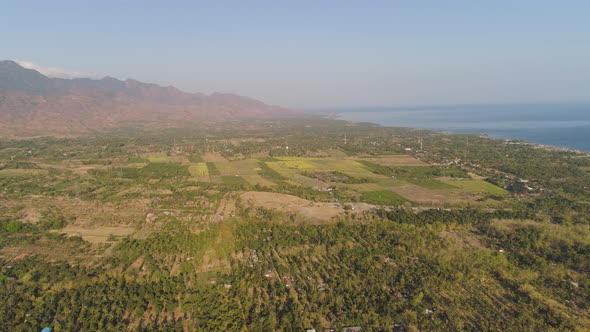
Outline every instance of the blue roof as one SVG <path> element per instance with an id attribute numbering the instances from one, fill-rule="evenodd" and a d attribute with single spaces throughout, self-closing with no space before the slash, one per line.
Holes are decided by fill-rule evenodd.
<path id="1" fill-rule="evenodd" d="M 46 327 L 42 329 L 41 332 L 51 332 L 54 330 L 50 327 Z"/>

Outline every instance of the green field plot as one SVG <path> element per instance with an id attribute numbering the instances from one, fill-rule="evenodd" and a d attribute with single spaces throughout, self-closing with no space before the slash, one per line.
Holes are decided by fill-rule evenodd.
<path id="1" fill-rule="evenodd" d="M 395 205 L 402 204 L 407 201 L 405 198 L 391 191 L 385 190 L 381 190 L 379 191 L 372 191 L 363 193 L 362 197 L 362 201 L 372 204 L 381 205 Z"/>
<path id="2" fill-rule="evenodd" d="M 209 175 L 213 176 L 214 175 L 219 175 L 221 174 L 217 167 L 216 167 L 215 163 L 211 162 L 207 162 L 206 164 L 208 168 L 208 171 Z"/>
<path id="3" fill-rule="evenodd" d="M 248 182 L 243 178 L 239 176 L 221 176 L 222 181 L 224 184 L 231 185 L 239 185 L 248 184 Z"/>
<path id="4" fill-rule="evenodd" d="M 154 154 L 156 155 L 152 155 L 148 156 L 148 158 L 149 162 L 154 163 L 163 163 L 168 161 L 168 159 L 166 155 L 162 154 Z"/>
<path id="5" fill-rule="evenodd" d="M 380 191 L 384 190 L 388 187 L 386 187 L 380 184 L 374 183 L 367 183 L 363 184 L 345 184 L 339 185 L 339 189 L 341 187 L 352 189 L 359 192 L 363 192 Z"/>
<path id="6" fill-rule="evenodd" d="M 504 196 L 509 195 L 507 191 L 488 182 L 481 180 L 475 180 L 472 179 L 468 180 L 442 180 L 448 184 L 457 187 L 466 191 L 472 192 L 492 195 L 497 196 Z"/>
<path id="7" fill-rule="evenodd" d="M 272 180 L 288 180 L 299 185 L 310 188 L 315 187 L 324 187 L 331 184 L 341 184 L 349 182 L 351 184 L 358 183 L 383 181 L 389 179 L 388 177 L 372 173 L 360 163 L 355 160 L 347 159 L 323 158 L 308 158 L 280 157 L 279 161 L 262 163 L 261 175 Z M 374 187 L 370 190 L 381 189 L 386 190 L 387 187 Z M 335 181 L 338 177 L 342 178 L 342 181 Z M 269 176 L 264 176 L 262 173 L 268 173 Z"/>
<path id="8" fill-rule="evenodd" d="M 224 162 L 215 162 L 215 168 L 219 171 L 219 175 L 224 176 L 232 176 L 239 175 L 237 176 L 248 175 L 257 175 L 260 168 L 258 160 L 252 159 L 247 159 L 243 160 Z"/>
<path id="9" fill-rule="evenodd" d="M 260 161 L 257 163 L 258 167 L 257 170 L 259 175 L 265 178 L 274 181 L 281 181 L 286 180 L 288 179 L 275 170 L 268 166 L 268 164 L 264 162 Z"/>
<path id="10" fill-rule="evenodd" d="M 187 177 L 191 175 L 188 170 L 188 165 L 184 165 L 175 163 L 151 163 L 141 168 L 124 168 L 120 169 L 117 173 L 121 173 L 122 177 L 129 178 L 151 178 L 155 179 L 162 178 Z"/>
<path id="11" fill-rule="evenodd" d="M 236 184 L 236 181 L 253 185 L 259 184 L 265 186 L 271 186 L 275 184 L 259 174 L 262 170 L 261 165 L 265 164 L 255 159 L 246 159 L 235 161 L 224 162 L 206 163 L 209 167 L 209 172 L 212 181 L 217 183 Z M 241 180 L 234 180 L 236 179 L 228 180 L 231 178 L 236 178 Z"/>
<path id="12" fill-rule="evenodd" d="M 459 187 L 454 186 L 446 182 L 443 182 L 439 180 L 435 179 L 409 179 L 411 180 L 407 180 L 407 182 L 429 189 L 458 189 Z"/>
<path id="13" fill-rule="evenodd" d="M 424 179 L 441 177 L 462 178 L 469 178 L 469 176 L 466 172 L 455 166 L 427 166 L 429 165 L 421 166 L 387 166 L 366 160 L 359 160 L 359 162 L 370 171 L 374 173 L 390 177 L 391 176 L 402 179 Z"/>
<path id="14" fill-rule="evenodd" d="M 268 187 L 274 186 L 277 184 L 259 175 L 243 175 L 242 178 L 252 185 L 258 185 Z"/>

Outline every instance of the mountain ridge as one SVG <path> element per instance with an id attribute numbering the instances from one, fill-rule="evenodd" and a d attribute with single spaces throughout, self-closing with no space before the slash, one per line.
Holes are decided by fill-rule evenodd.
<path id="1" fill-rule="evenodd" d="M 252 98 L 226 93 L 213 93 L 209 95 L 198 93 L 188 93 L 171 86 L 164 87 L 153 83 L 145 83 L 133 79 L 121 80 L 107 76 L 101 79 L 83 78 L 64 79 L 48 77 L 33 69 L 28 69 L 11 60 L 0 61 L 0 137 L 68 136 L 81 134 L 127 126 L 153 128 L 185 127 L 190 125 L 237 119 L 282 117 L 295 115 L 292 111 L 278 106 L 269 105 Z"/>

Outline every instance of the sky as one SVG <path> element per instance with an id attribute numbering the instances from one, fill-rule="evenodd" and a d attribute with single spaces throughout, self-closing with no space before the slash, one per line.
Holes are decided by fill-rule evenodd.
<path id="1" fill-rule="evenodd" d="M 0 59 L 10 59 L 53 76 L 74 77 L 80 76 L 130 78 L 162 85 L 173 85 L 187 92 L 228 92 L 253 97 L 269 103 L 299 109 L 411 105 L 575 101 L 590 101 L 590 1 L 501 0 L 479 1 L 468 0 L 362 1 L 147 1 L 31 1 L 4 1 L 0 13 Z"/>

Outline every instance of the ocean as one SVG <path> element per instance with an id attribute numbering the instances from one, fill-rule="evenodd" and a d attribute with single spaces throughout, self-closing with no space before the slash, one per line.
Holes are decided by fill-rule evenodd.
<path id="1" fill-rule="evenodd" d="M 357 122 L 370 122 L 386 126 L 419 128 L 458 133 L 470 133 L 485 134 L 496 138 L 522 140 L 532 143 L 549 145 L 590 152 L 590 103 L 558 103 L 553 104 L 517 104 L 444 106 L 346 109 L 331 110 L 338 113 L 339 119 Z"/>

